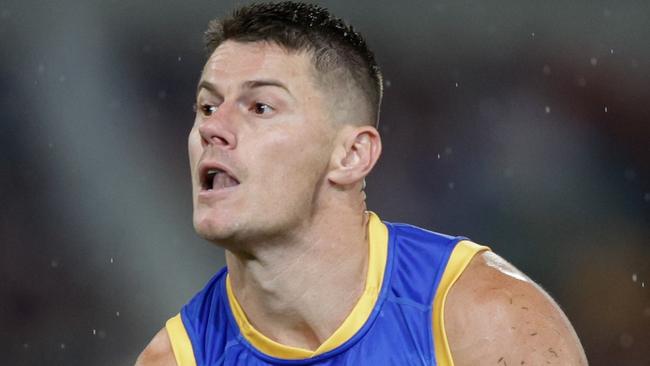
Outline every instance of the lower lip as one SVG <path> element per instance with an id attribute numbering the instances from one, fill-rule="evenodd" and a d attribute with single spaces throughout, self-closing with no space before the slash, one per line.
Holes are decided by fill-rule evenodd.
<path id="1" fill-rule="evenodd" d="M 199 201 L 206 201 L 218 199 L 223 198 L 235 190 L 240 186 L 238 185 L 218 189 L 202 190 L 199 192 L 198 197 Z"/>

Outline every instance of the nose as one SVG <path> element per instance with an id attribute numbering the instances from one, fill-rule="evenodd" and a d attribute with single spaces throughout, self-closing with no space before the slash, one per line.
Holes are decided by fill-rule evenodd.
<path id="1" fill-rule="evenodd" d="M 211 145 L 222 148 L 229 149 L 233 149 L 236 147 L 237 139 L 234 129 L 235 129 L 234 116 L 230 107 L 225 102 L 220 105 L 218 109 L 209 116 L 203 116 L 198 128 L 201 138 L 203 146 Z"/>

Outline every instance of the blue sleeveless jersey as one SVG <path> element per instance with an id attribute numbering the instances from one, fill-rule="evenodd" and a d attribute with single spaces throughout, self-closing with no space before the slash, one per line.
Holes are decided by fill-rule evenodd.
<path id="1" fill-rule="evenodd" d="M 370 257 L 366 291 L 340 329 L 317 352 L 283 346 L 261 335 L 248 323 L 242 310 L 231 291 L 226 268 L 219 271 L 199 293 L 181 310 L 180 314 L 168 321 L 166 326 L 177 363 L 181 366 L 243 365 L 248 366 L 277 365 L 375 365 L 454 365 L 445 335 L 442 313 L 447 292 L 476 253 L 487 249 L 462 238 L 439 234 L 408 225 L 382 222 L 372 213 L 369 225 Z"/>

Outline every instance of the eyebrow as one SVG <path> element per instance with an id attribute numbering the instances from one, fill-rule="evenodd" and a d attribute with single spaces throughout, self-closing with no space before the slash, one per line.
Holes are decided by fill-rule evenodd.
<path id="1" fill-rule="evenodd" d="M 201 89 L 205 89 L 209 91 L 214 94 L 220 94 L 216 85 L 212 83 L 205 80 L 201 80 L 197 86 L 197 89 L 196 94 L 198 95 Z"/>
<path id="2" fill-rule="evenodd" d="M 285 84 L 277 80 L 273 79 L 258 79 L 254 80 L 245 81 L 242 85 L 242 89 L 253 89 L 270 86 L 280 88 L 286 91 L 291 97 L 295 99 L 293 95 Z M 205 89 L 215 94 L 221 94 L 217 85 L 213 83 L 206 80 L 201 80 L 197 87 L 197 95 L 201 89 Z"/>

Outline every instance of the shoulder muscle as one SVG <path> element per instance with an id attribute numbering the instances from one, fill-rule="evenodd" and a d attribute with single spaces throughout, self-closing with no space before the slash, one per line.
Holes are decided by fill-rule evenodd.
<path id="1" fill-rule="evenodd" d="M 445 328 L 452 355 L 456 366 L 489 364 L 494 365 L 534 365 L 541 364 L 564 365 L 587 365 L 587 361 L 578 338 L 569 321 L 559 307 L 547 293 L 520 271 L 497 255 L 491 252 L 485 252 L 476 256 L 450 290 L 445 306 Z"/>
<path id="2" fill-rule="evenodd" d="M 155 336 L 139 356 L 136 362 L 135 366 L 177 366 L 177 364 L 173 352 L 169 336 L 165 328 L 162 328 Z"/>

